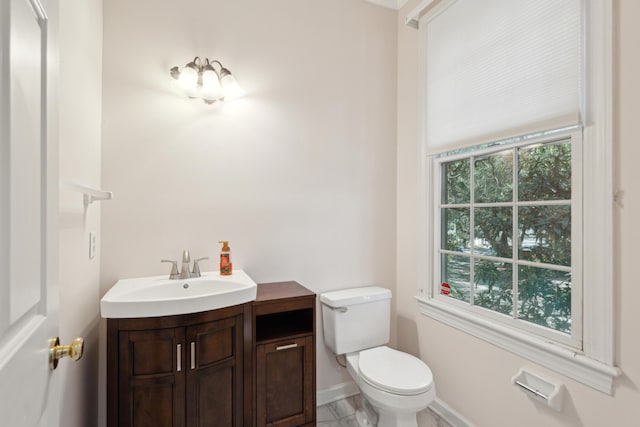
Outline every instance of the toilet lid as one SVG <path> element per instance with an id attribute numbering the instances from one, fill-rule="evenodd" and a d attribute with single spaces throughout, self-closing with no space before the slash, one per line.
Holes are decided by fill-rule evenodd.
<path id="1" fill-rule="evenodd" d="M 406 395 L 414 395 L 424 393 L 432 387 L 433 379 L 432 373 L 428 366 L 419 359 L 409 354 L 392 349 L 385 346 L 365 350 L 360 352 L 358 366 L 362 379 L 373 386 L 393 394 Z"/>

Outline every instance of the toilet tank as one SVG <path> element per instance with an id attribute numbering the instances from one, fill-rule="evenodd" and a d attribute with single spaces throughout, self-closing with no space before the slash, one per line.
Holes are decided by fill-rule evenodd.
<path id="1" fill-rule="evenodd" d="M 362 287 L 341 290 L 321 294 L 320 299 L 322 306 L 323 329 L 325 344 L 337 355 L 350 353 L 386 344 L 389 340 L 391 291 L 385 288 L 377 287 Z"/>

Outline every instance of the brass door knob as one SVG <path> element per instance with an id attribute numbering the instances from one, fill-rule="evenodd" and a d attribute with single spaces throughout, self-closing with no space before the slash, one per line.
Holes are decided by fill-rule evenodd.
<path id="1" fill-rule="evenodd" d="M 62 346 L 60 343 L 59 337 L 54 337 L 49 340 L 49 369 L 52 370 L 56 369 L 60 358 L 69 357 L 76 361 L 80 359 L 83 356 L 84 342 L 83 338 L 79 338 L 74 339 L 71 345 Z"/>

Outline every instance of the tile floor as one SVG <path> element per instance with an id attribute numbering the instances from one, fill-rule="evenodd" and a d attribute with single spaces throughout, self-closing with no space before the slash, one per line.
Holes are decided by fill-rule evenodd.
<path id="1" fill-rule="evenodd" d="M 358 395 L 317 407 L 317 427 L 358 427 L 355 414 L 357 410 L 361 408 L 360 396 Z M 419 425 L 427 427 L 450 427 L 452 426 L 429 409 L 419 414 Z M 372 420 L 374 423 L 378 420 Z"/>

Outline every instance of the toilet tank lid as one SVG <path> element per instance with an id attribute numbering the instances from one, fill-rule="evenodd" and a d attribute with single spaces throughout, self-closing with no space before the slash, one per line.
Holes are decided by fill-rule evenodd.
<path id="1" fill-rule="evenodd" d="M 378 300 L 391 299 L 392 295 L 390 290 L 382 287 L 362 287 L 358 288 L 354 288 L 346 289 L 324 293 L 320 294 L 320 301 L 324 304 L 332 308 L 361 304 Z"/>

